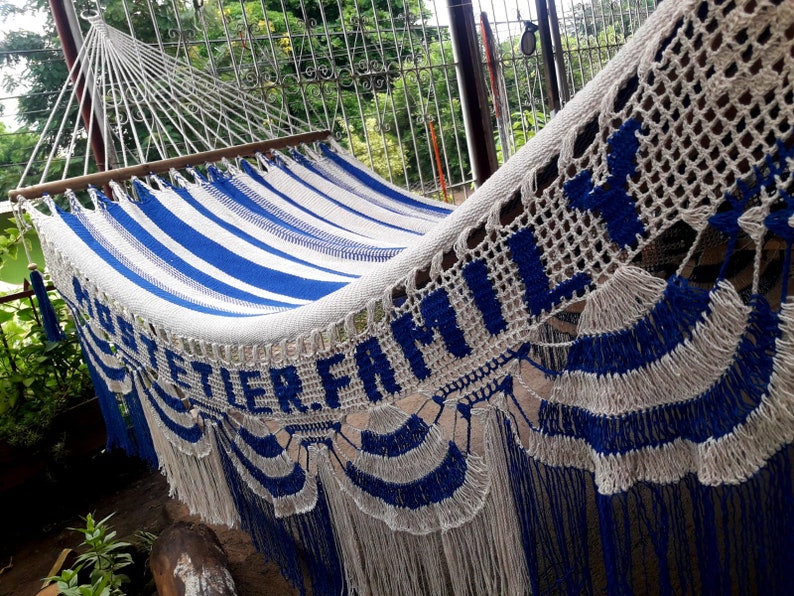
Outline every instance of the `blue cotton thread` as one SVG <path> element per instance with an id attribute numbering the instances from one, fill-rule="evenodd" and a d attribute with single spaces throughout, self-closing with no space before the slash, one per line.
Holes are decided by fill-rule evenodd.
<path id="1" fill-rule="evenodd" d="M 301 380 L 296 367 L 291 365 L 283 368 L 270 368 L 270 376 L 275 396 L 279 402 L 281 410 L 288 413 L 292 412 L 293 407 L 298 411 L 304 413 L 308 411 L 308 407 L 303 404 L 299 398 L 303 390 Z"/>
<path id="2" fill-rule="evenodd" d="M 30 273 L 31 284 L 38 303 L 44 332 L 48 341 L 55 342 L 64 341 L 66 337 L 61 328 L 59 322 L 58 317 L 51 302 L 43 280 L 42 274 L 37 270 L 32 270 Z"/>
<path id="3" fill-rule="evenodd" d="M 344 354 L 338 353 L 328 358 L 316 360 L 316 368 L 322 382 L 327 407 L 335 409 L 341 407 L 340 396 L 340 390 L 347 388 L 350 384 L 351 380 L 349 376 L 345 375 L 337 377 L 332 372 L 332 367 L 340 363 L 344 360 Z"/>
<path id="4" fill-rule="evenodd" d="M 531 316 L 537 316 L 550 309 L 560 302 L 584 291 L 591 283 L 590 279 L 585 273 L 578 273 L 549 290 L 550 280 L 546 274 L 541 258 L 541 253 L 536 243 L 533 231 L 528 228 L 517 230 L 507 241 L 510 248 L 511 257 L 517 266 L 525 287 L 525 302 Z"/>
<path id="5" fill-rule="evenodd" d="M 494 287 L 488 276 L 488 270 L 486 262 L 480 259 L 476 259 L 466 264 L 462 270 L 462 274 L 471 292 L 475 303 L 482 315 L 484 324 L 491 335 L 497 335 L 506 329 L 507 325 L 504 319 L 501 306 Z"/>
<path id="6" fill-rule="evenodd" d="M 97 361 L 84 347 L 83 352 L 85 361 L 93 384 L 94 390 L 104 420 L 107 436 L 106 447 L 109 451 L 114 448 L 120 448 L 127 453 L 136 454 L 136 449 L 129 436 L 127 424 L 120 409 L 115 393 L 109 390 L 106 383 L 98 372 L 96 366 Z M 86 346 L 85 341 L 80 344 Z"/>
<path id="7" fill-rule="evenodd" d="M 640 237 L 645 233 L 645 227 L 636 212 L 634 202 L 625 189 L 627 180 L 636 174 L 635 158 L 639 148 L 637 133 L 642 133 L 641 123 L 634 119 L 629 119 L 608 139 L 610 152 L 606 159 L 609 173 L 604 185 L 596 187 L 592 180 L 592 174 L 586 170 L 581 172 L 563 185 L 563 189 L 572 207 L 587 211 L 597 211 L 601 216 L 613 241 L 624 248 L 636 246 Z"/>
<path id="8" fill-rule="evenodd" d="M 384 398 L 378 386 L 379 378 L 384 388 L 390 394 L 397 394 L 401 389 L 395 378 L 395 374 L 376 337 L 372 337 L 356 345 L 355 356 L 358 372 L 369 400 L 373 402 L 377 402 Z"/>
<path id="9" fill-rule="evenodd" d="M 268 560 L 275 562 L 282 574 L 291 584 L 299 589 L 302 596 L 306 594 L 300 560 L 296 542 L 285 523 L 277 519 L 272 505 L 254 493 L 240 477 L 226 448 L 218 450 L 226 481 L 244 530 L 249 533 L 258 551 Z M 225 447 L 231 442 L 224 436 L 223 440 Z"/>
<path id="10" fill-rule="evenodd" d="M 462 454 L 454 442 L 450 442 L 448 452 L 443 461 L 432 471 L 418 480 L 406 483 L 398 483 L 386 481 L 358 469 L 353 463 L 348 461 L 345 466 L 345 475 L 360 489 L 390 505 L 398 507 L 404 507 L 414 510 L 450 498 L 465 483 L 467 468 L 466 457 Z"/>
<path id="11" fill-rule="evenodd" d="M 361 450 L 371 454 L 386 457 L 395 457 L 401 455 L 418 447 L 426 440 L 429 432 L 429 427 L 417 414 L 411 414 L 400 427 L 389 433 L 379 434 L 366 429 L 361 432 Z"/>
<path id="12" fill-rule="evenodd" d="M 250 476 L 260 484 L 271 495 L 275 498 L 285 497 L 299 493 L 304 487 L 306 483 L 306 476 L 303 468 L 294 461 L 291 471 L 287 474 L 277 477 L 269 476 L 259 467 L 252 462 L 246 456 L 239 448 L 235 442 L 231 441 L 228 447 L 230 455 L 233 455 L 242 465 Z"/>
<path id="13" fill-rule="evenodd" d="M 268 459 L 277 457 L 286 453 L 279 443 L 275 435 L 269 434 L 262 436 L 258 436 L 248 430 L 245 427 L 241 426 L 236 430 L 239 437 L 260 456 Z"/>

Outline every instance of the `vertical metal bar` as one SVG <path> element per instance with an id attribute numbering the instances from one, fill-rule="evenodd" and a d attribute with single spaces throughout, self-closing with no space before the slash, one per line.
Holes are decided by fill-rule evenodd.
<path id="1" fill-rule="evenodd" d="M 536 5 L 542 58 L 544 66 L 544 76 L 546 91 L 550 108 L 553 115 L 560 110 L 561 106 L 560 92 L 557 78 L 556 65 L 554 57 L 554 52 L 550 30 L 549 21 L 549 15 L 546 0 L 536 0 Z"/>
<path id="2" fill-rule="evenodd" d="M 570 100 L 571 96 L 566 76 L 566 71 L 563 50 L 561 42 L 560 27 L 556 9 L 555 0 L 548 0 L 548 22 L 554 50 L 556 67 L 556 75 L 558 82 L 561 103 L 565 103 Z"/>
<path id="3" fill-rule="evenodd" d="M 476 35 L 474 16 L 471 2 L 465 1 L 448 0 L 451 39 L 457 65 L 458 83 L 470 158 L 476 186 L 481 186 L 498 168 L 494 136 L 488 105 L 483 70 Z"/>

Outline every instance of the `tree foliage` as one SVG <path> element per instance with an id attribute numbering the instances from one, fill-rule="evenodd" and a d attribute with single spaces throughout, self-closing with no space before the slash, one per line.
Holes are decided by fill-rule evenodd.
<path id="1" fill-rule="evenodd" d="M 0 165 L 0 190 L 3 200 L 7 195 L 7 191 L 16 187 L 32 150 L 38 139 L 38 135 L 23 130 L 12 133 L 0 122 Z"/>

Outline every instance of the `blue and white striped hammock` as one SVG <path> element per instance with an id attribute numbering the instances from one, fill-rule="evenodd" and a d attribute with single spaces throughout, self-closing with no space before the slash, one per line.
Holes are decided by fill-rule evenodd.
<path id="1" fill-rule="evenodd" d="M 176 495 L 209 521 L 242 526 L 294 584 L 304 590 L 304 571 L 314 594 L 786 593 L 794 581 L 794 496 L 791 459 L 794 436 L 794 303 L 788 294 L 794 217 L 794 3 L 780 0 L 686 0 L 663 3 L 614 60 L 557 117 L 457 210 L 398 191 L 330 146 L 213 167 L 191 179 L 135 181 L 136 199 L 117 185 L 113 202 L 94 189 L 94 208 L 59 209 L 51 199 L 24 203 L 41 238 L 50 276 L 72 308 L 106 415 L 111 442 L 158 462 Z"/>

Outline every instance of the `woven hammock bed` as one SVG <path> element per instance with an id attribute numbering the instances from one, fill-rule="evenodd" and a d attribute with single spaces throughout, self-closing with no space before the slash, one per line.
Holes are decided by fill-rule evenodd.
<path id="1" fill-rule="evenodd" d="M 74 186 L 59 199 L 42 186 L 12 191 L 41 238 L 49 276 L 72 310 L 107 422 L 110 444 L 149 459 L 166 474 L 173 494 L 208 521 L 242 527 L 297 587 L 315 594 L 785 593 L 794 581 L 794 495 L 791 462 L 794 437 L 794 303 L 788 295 L 794 220 L 794 3 L 783 0 L 664 1 L 607 67 L 467 201 L 457 208 L 412 195 L 377 177 L 328 139 L 305 136 L 206 167 L 196 152 L 257 140 L 212 132 L 235 130 L 222 106 L 215 115 L 163 112 L 213 142 L 184 148 L 185 159 L 159 175 L 132 169 L 121 150 L 116 169 L 81 196 Z M 121 55 L 142 56 L 146 85 L 128 94 L 201 93 L 205 85 L 171 85 L 182 67 L 96 20 L 85 45 L 106 48 L 94 72 L 134 72 Z M 240 121 L 274 124 L 273 113 Z M 156 97 L 164 111 L 181 104 Z"/>

